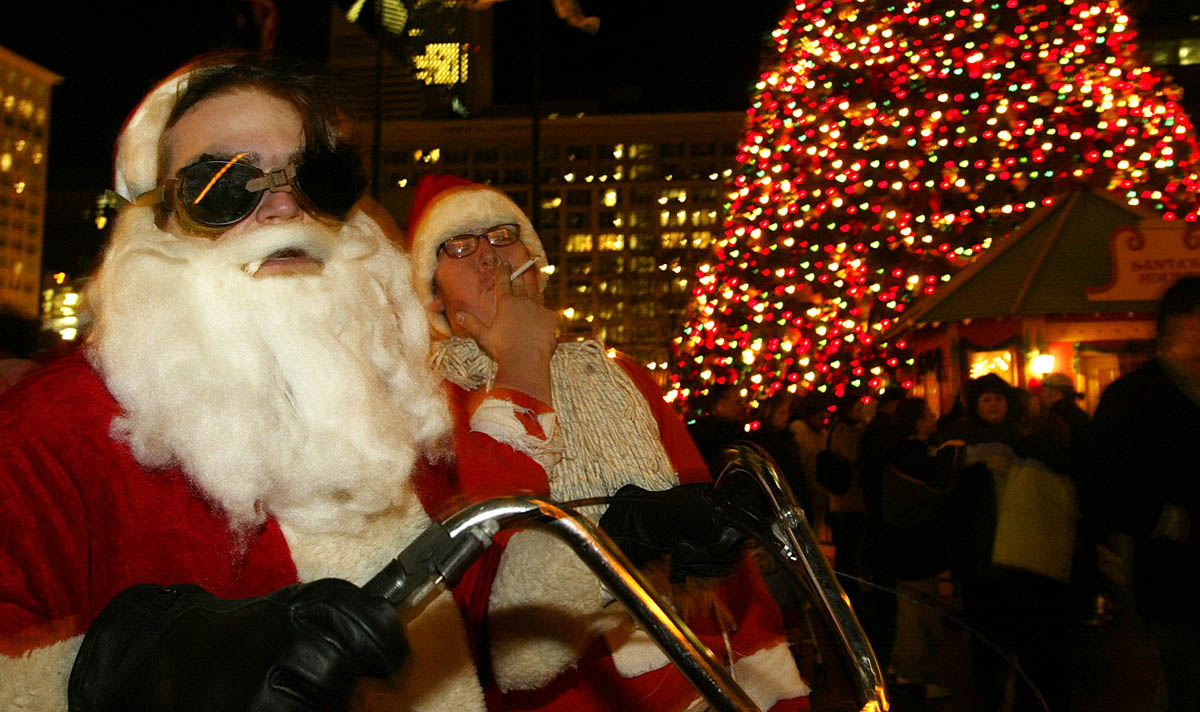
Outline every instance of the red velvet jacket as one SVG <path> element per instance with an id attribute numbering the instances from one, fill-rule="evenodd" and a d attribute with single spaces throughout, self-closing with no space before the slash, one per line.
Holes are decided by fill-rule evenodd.
<path id="1" fill-rule="evenodd" d="M 194 582 L 223 597 L 259 596 L 297 581 L 297 573 L 279 526 L 270 520 L 243 541 L 235 541 L 223 514 L 205 501 L 177 469 L 153 472 L 139 466 L 126 446 L 110 438 L 109 425 L 120 408 L 79 351 L 40 369 L 0 397 L 0 602 L 0 639 L 5 653 L 12 654 L 80 634 L 118 591 L 135 584 Z"/>

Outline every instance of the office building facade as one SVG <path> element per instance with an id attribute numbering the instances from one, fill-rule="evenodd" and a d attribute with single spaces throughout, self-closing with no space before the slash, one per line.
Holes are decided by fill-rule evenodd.
<path id="1" fill-rule="evenodd" d="M 31 318 L 38 317 L 40 305 L 39 293 L 45 207 L 51 88 L 61 80 L 59 76 L 0 46 L 0 309 Z"/>

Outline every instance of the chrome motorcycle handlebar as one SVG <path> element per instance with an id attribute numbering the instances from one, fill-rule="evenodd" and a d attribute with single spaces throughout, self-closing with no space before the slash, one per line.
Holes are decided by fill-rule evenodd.
<path id="1" fill-rule="evenodd" d="M 390 600 L 405 621 L 415 618 L 441 589 L 453 587 L 500 530 L 536 526 L 568 544 L 716 710 L 731 712 L 751 712 L 759 709 L 702 642 L 670 608 L 662 606 L 642 577 L 605 533 L 566 506 L 533 497 L 512 496 L 490 499 L 467 507 L 440 523 L 435 522 L 363 588 Z M 728 463 L 715 485 L 719 509 L 770 548 L 815 602 L 820 615 L 835 634 L 839 650 L 848 665 L 862 712 L 880 712 L 889 708 L 877 660 L 793 493 L 765 451 L 749 443 L 736 443 L 727 450 Z M 736 496 L 723 497 L 748 480 L 764 500 L 768 515 L 764 520 L 761 499 L 756 507 L 740 506 Z"/>
<path id="2" fill-rule="evenodd" d="M 519 528 L 535 525 L 566 542 L 628 611 L 713 707 L 724 712 L 757 712 L 758 708 L 709 650 L 673 611 L 659 604 L 642 577 L 606 535 L 588 520 L 561 506 L 533 497 L 500 497 L 471 505 L 439 524 L 434 524 L 363 588 L 369 592 L 384 596 L 396 606 L 405 620 L 413 619 L 442 586 L 452 587 L 500 529 Z"/>

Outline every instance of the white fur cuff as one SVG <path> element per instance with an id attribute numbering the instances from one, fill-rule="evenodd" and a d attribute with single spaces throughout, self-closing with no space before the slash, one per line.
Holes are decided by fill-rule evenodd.
<path id="1" fill-rule="evenodd" d="M 565 544 L 542 531 L 521 531 L 512 537 L 502 557 L 494 580 L 488 615 L 492 646 L 492 661 L 496 682 L 502 691 L 536 689 L 545 685 L 575 663 L 594 635 L 627 617 L 622 608 L 616 621 L 602 609 L 600 583 L 587 567 Z"/>
<path id="2" fill-rule="evenodd" d="M 67 690 L 69 675 L 83 639 L 81 635 L 43 648 L 32 650 L 17 658 L 0 655 L 0 710 L 20 712 L 60 712 L 67 709 Z"/>
<path id="3" fill-rule="evenodd" d="M 810 695 L 812 689 L 802 680 L 794 659 L 786 643 L 782 643 L 773 647 L 764 649 L 735 662 L 733 668 L 734 678 L 761 710 L 768 710 L 779 701 Z"/>
<path id="4" fill-rule="evenodd" d="M 470 422 L 471 429 L 485 434 L 529 456 L 548 472 L 561 459 L 563 450 L 562 437 L 557 426 L 557 420 L 554 412 L 539 414 L 537 419 L 547 437 L 543 438 L 529 434 L 516 415 L 517 405 L 509 401 L 497 398 L 486 398 L 473 413 Z"/>
<path id="5" fill-rule="evenodd" d="M 646 631 L 629 621 L 626 625 L 605 632 L 606 641 L 610 649 L 614 666 L 622 678 L 629 679 L 658 669 L 670 664 L 670 660 L 655 641 Z"/>

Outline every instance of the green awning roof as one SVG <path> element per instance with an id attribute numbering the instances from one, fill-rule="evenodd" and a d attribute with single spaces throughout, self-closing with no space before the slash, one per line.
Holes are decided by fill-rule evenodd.
<path id="1" fill-rule="evenodd" d="M 1096 301 L 1087 299 L 1087 288 L 1105 287 L 1113 276 L 1108 240 L 1118 227 L 1136 225 L 1145 220 L 1159 220 L 1157 216 L 1120 203 L 1105 191 L 1074 192 L 1058 197 L 1052 206 L 1038 209 L 1006 239 L 1000 241 L 930 296 L 917 302 L 900 321 L 893 333 L 924 324 L 1013 316 L 1048 315 L 1079 315 L 1103 313 L 1154 313 L 1155 303 L 1148 301 Z"/>

